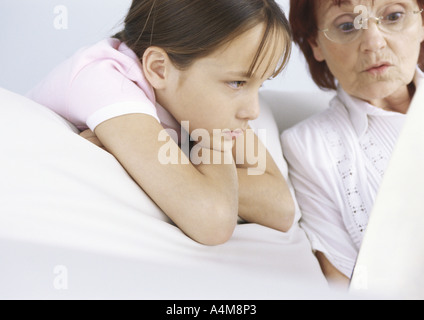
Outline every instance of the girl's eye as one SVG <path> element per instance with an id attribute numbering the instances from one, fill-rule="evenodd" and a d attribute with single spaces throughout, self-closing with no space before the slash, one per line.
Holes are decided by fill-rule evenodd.
<path id="1" fill-rule="evenodd" d="M 235 89 L 239 89 L 245 86 L 246 85 L 246 81 L 231 81 L 233 82 L 228 82 L 228 84 L 231 88 Z"/>

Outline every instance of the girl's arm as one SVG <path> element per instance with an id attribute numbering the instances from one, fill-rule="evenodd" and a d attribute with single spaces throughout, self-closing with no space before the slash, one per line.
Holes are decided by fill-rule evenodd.
<path id="1" fill-rule="evenodd" d="M 291 227 L 294 221 L 295 211 L 295 205 L 293 199 L 286 181 L 282 174 L 263 144 L 254 133 L 252 129 L 248 129 L 245 134 L 244 139 L 238 139 L 233 149 L 234 159 L 244 159 L 244 163 L 237 165 L 237 169 L 239 184 L 239 216 L 245 220 L 252 223 L 257 223 L 280 231 L 287 232 Z M 251 164 L 253 159 L 252 154 L 255 154 L 258 159 L 256 163 Z M 240 147 L 240 143 L 244 143 L 244 147 Z M 244 151 L 244 156 L 239 153 Z"/>
<path id="2" fill-rule="evenodd" d="M 96 135 L 89 129 L 86 130 L 80 133 L 80 136 L 92 143 L 101 148 L 107 151 Z"/>
<path id="3" fill-rule="evenodd" d="M 95 134 L 107 150 L 113 154 L 136 182 L 170 218 L 181 230 L 194 240 L 207 245 L 217 245 L 225 242 L 231 237 L 237 222 L 238 214 L 238 182 L 235 164 L 201 164 L 197 166 L 192 165 L 177 145 L 173 149 L 178 150 L 180 162 L 189 164 L 162 164 L 159 158 L 160 150 L 166 142 L 159 142 L 159 134 L 164 128 L 151 116 L 140 114 L 132 114 L 111 119 L 99 125 L 95 130 Z M 231 149 L 223 152 L 204 148 L 202 151 L 211 156 L 222 157 L 226 151 L 231 153 Z M 172 139 L 166 143 L 175 143 Z"/>

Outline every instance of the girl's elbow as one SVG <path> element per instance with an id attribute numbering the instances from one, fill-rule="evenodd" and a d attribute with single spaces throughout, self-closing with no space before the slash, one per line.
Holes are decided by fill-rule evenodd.
<path id="1" fill-rule="evenodd" d="M 295 216 L 293 212 L 293 215 L 288 216 L 284 218 L 282 222 L 281 231 L 287 233 L 285 232 L 289 232 L 293 226 L 295 221 Z"/>
<path id="2" fill-rule="evenodd" d="M 237 225 L 238 211 L 230 208 L 215 208 L 211 214 L 211 212 L 207 213 L 213 219 L 206 219 L 209 221 L 205 224 L 203 232 L 202 231 L 197 241 L 204 245 L 211 246 L 215 246 L 224 244 L 230 240 L 234 232 L 236 225 Z"/>
<path id="3" fill-rule="evenodd" d="M 222 245 L 229 241 L 232 236 L 233 232 L 221 232 L 219 233 L 215 233 L 207 235 L 202 236 L 198 241 L 199 243 L 204 245 L 207 246 L 217 246 Z"/>
<path id="4" fill-rule="evenodd" d="M 293 226 L 295 222 L 296 211 L 296 207 L 294 202 L 292 198 L 290 201 L 285 201 L 281 204 L 280 208 L 284 208 L 281 210 L 279 222 L 280 225 L 278 229 L 283 232 L 289 232 Z"/>

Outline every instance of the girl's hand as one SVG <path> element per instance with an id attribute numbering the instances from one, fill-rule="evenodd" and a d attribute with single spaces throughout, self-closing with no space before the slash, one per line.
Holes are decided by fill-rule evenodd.
<path id="1" fill-rule="evenodd" d="M 237 163 L 237 170 L 239 185 L 239 216 L 247 222 L 260 224 L 283 232 L 288 232 L 294 223 L 295 213 L 295 203 L 293 199 L 287 182 L 263 143 L 259 139 L 250 127 L 241 139 L 237 139 L 233 155 Z M 243 163 L 237 162 L 238 159 L 244 159 Z"/>
<path id="2" fill-rule="evenodd" d="M 92 131 L 88 129 L 80 133 L 80 136 L 84 138 L 97 146 L 105 150 L 106 150 L 102 143 L 101 142 L 97 137 L 93 131 L 92 133 Z"/>
<path id="3" fill-rule="evenodd" d="M 191 139 L 196 140 L 195 144 L 198 148 L 221 152 L 232 152 L 233 148 L 235 144 L 235 140 L 227 133 L 223 132 L 219 130 L 213 133 L 209 133 L 205 130 L 203 131 L 199 131 L 195 132 L 191 135 Z"/>

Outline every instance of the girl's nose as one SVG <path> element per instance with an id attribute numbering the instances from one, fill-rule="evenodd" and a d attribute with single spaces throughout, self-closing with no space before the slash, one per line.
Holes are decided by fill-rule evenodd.
<path id="1" fill-rule="evenodd" d="M 260 111 L 259 97 L 257 94 L 256 96 L 250 99 L 246 99 L 246 100 L 240 108 L 237 115 L 238 118 L 241 119 L 249 121 L 257 119 L 259 117 Z"/>

